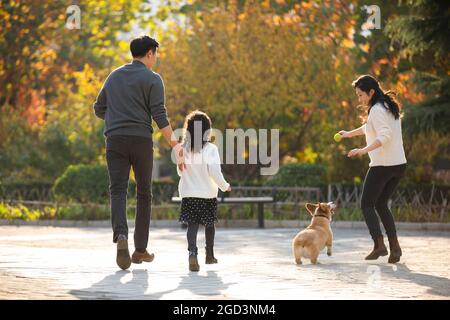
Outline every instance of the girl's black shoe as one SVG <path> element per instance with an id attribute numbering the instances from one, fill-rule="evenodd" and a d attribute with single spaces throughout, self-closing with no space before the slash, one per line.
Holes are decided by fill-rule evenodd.
<path id="1" fill-rule="evenodd" d="M 197 249 L 189 251 L 189 270 L 194 272 L 198 272 L 200 268 L 199 263 L 198 265 L 197 253 Z"/>
<path id="2" fill-rule="evenodd" d="M 206 256 L 205 263 L 208 264 L 213 264 L 218 263 L 218 261 L 214 256 L 213 247 L 205 247 L 206 251 Z"/>

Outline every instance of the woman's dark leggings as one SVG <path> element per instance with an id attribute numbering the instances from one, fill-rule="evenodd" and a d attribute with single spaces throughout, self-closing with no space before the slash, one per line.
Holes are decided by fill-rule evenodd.
<path id="1" fill-rule="evenodd" d="M 388 201 L 395 189 L 398 185 L 400 180 L 403 176 L 406 168 L 406 164 L 391 166 L 378 166 L 370 167 L 365 178 L 361 200 L 361 208 L 367 225 L 372 238 L 376 238 L 382 234 L 377 214 L 380 218 L 386 231 L 386 233 L 389 238 L 396 237 L 396 229 L 393 216 L 388 206 Z"/>
<path id="2" fill-rule="evenodd" d="M 188 250 L 191 251 L 197 251 L 197 236 L 199 225 L 198 223 L 188 223 L 187 234 L 188 246 Z M 205 237 L 206 247 L 213 247 L 214 245 L 215 229 L 215 224 L 211 224 L 213 225 L 205 226 Z"/>

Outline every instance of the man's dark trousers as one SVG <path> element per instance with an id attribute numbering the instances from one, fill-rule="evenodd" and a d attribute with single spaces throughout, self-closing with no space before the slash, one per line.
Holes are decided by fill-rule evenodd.
<path id="1" fill-rule="evenodd" d="M 152 190 L 151 192 L 153 157 L 153 143 L 151 138 L 139 136 L 125 135 L 115 135 L 106 137 L 106 157 L 110 182 L 109 188 L 110 194 L 111 215 L 113 232 L 113 242 L 116 243 L 120 234 L 125 235 L 128 239 L 128 231 L 126 207 L 127 199 L 127 193 L 130 169 L 132 167 L 134 172 L 137 190 L 136 194 L 137 198 L 134 239 L 135 248 L 141 250 L 146 249 L 148 244 L 149 230 L 151 212 Z"/>

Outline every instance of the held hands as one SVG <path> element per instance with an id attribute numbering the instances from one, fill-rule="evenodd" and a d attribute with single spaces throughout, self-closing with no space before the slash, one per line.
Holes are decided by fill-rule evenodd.
<path id="1" fill-rule="evenodd" d="M 180 171 L 183 171 L 185 168 L 186 170 L 185 157 L 184 152 L 182 147 L 181 144 L 178 143 L 173 146 L 173 148 L 175 153 L 176 159 L 177 164 Z"/>

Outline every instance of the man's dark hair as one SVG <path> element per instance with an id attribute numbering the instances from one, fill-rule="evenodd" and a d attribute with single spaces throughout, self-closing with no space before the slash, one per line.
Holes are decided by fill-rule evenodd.
<path id="1" fill-rule="evenodd" d="M 140 57 L 144 57 L 151 49 L 153 54 L 155 53 L 157 47 L 159 47 L 159 44 L 155 39 L 148 36 L 141 36 L 141 37 L 133 39 L 130 44 L 130 49 L 132 56 L 136 58 Z"/>

